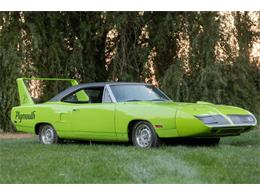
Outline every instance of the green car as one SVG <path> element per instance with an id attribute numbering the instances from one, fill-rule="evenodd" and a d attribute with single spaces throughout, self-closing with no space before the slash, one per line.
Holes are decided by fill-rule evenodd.
<path id="1" fill-rule="evenodd" d="M 76 80 L 70 79 L 24 78 L 18 78 L 17 81 L 21 105 L 13 108 L 11 114 L 11 119 L 18 131 L 33 133 L 39 135 L 40 142 L 44 144 L 54 144 L 66 139 L 77 140 L 110 141 L 131 142 L 136 146 L 144 148 L 148 148 L 158 146 L 162 138 L 195 138 L 204 142 L 214 145 L 219 143 L 220 137 L 227 136 L 235 136 L 252 129 L 257 123 L 255 116 L 248 111 L 237 107 L 222 105 L 217 105 L 205 102 L 187 103 L 174 102 L 160 90 L 151 84 L 143 83 L 117 82 L 106 82 L 98 83 L 78 84 Z M 25 80 L 64 80 L 70 82 L 72 86 L 66 89 L 48 101 L 43 103 L 35 104 L 30 95 L 25 84 Z"/>

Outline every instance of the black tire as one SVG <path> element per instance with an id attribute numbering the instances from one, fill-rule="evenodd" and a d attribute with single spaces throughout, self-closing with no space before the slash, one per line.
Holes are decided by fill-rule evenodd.
<path id="1" fill-rule="evenodd" d="M 55 144 L 60 143 L 61 140 L 59 138 L 53 126 L 48 124 L 43 124 L 45 125 L 41 125 L 39 131 L 39 140 L 41 144 Z"/>
<path id="2" fill-rule="evenodd" d="M 219 144 L 220 140 L 220 138 L 197 138 L 196 141 L 199 145 L 210 146 L 215 146 Z"/>
<path id="3" fill-rule="evenodd" d="M 137 122 L 133 127 L 132 134 L 132 142 L 134 146 L 142 148 L 147 148 L 156 147 L 160 145 L 160 140 L 155 131 L 155 130 L 152 125 L 148 122 L 144 121 L 139 121 L 141 122 Z"/>

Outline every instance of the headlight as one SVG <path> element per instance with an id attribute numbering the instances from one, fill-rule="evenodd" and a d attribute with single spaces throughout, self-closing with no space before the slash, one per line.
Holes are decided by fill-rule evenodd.
<path id="1" fill-rule="evenodd" d="M 204 123 L 204 124 L 209 125 L 221 125 L 230 124 L 228 120 L 224 117 L 221 115 L 198 115 L 194 116 L 196 117 Z"/>
<path id="2" fill-rule="evenodd" d="M 228 115 L 228 116 L 232 121 L 234 124 L 254 124 L 256 123 L 256 119 L 251 115 Z"/>

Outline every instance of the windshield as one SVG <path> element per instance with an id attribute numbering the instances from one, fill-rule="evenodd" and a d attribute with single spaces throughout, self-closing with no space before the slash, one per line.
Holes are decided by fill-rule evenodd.
<path id="1" fill-rule="evenodd" d="M 117 101 L 118 102 L 137 101 L 170 101 L 170 99 L 165 95 L 157 88 L 151 85 L 133 84 L 127 84 L 125 85 L 112 85 L 110 86 L 113 93 Z"/>

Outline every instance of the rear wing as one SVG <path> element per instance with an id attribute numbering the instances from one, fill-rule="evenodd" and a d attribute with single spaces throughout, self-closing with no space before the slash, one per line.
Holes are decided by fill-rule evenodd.
<path id="1" fill-rule="evenodd" d="M 29 104 L 35 104 L 31 97 L 29 92 L 24 82 L 26 80 L 38 80 L 45 81 L 43 80 L 50 81 L 66 81 L 70 82 L 72 86 L 78 85 L 78 82 L 74 79 L 69 79 L 51 78 L 19 78 L 15 81 L 17 81 L 19 97 L 20 99 L 20 105 Z M 89 100 L 88 96 L 87 95 L 84 91 L 81 91 L 76 94 L 78 99 L 82 99 L 87 100 L 85 99 Z"/>

